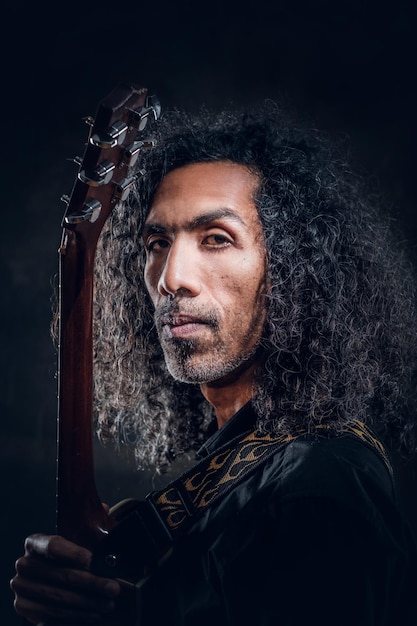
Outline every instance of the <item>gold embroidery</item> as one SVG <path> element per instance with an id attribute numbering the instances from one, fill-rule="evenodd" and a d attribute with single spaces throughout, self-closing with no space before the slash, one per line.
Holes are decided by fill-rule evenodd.
<path id="1" fill-rule="evenodd" d="M 205 508 L 235 481 L 260 462 L 275 453 L 277 445 L 286 444 L 307 433 L 301 429 L 293 435 L 286 435 L 260 434 L 255 431 L 250 433 L 234 446 L 200 463 L 195 473 L 185 479 L 183 484 L 192 504 L 197 511 Z M 177 481 L 157 496 L 155 503 L 168 526 L 174 531 L 181 525 L 188 515 L 183 502 L 176 487 Z M 345 425 L 341 434 L 349 434 L 355 436 L 378 451 L 383 458 L 388 468 L 392 472 L 388 456 L 382 444 L 362 422 L 357 421 Z M 317 429 L 324 431 L 329 429 L 326 425 L 317 425 Z"/>

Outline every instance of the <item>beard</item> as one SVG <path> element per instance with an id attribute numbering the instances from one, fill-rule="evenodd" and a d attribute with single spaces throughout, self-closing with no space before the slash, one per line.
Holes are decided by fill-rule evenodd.
<path id="1" fill-rule="evenodd" d="M 250 342 L 250 348 L 243 342 L 238 351 L 229 350 L 230 338 L 222 336 L 219 316 L 215 310 L 199 310 L 195 307 L 184 309 L 179 307 L 178 303 L 166 303 L 155 311 L 155 323 L 159 339 L 168 371 L 174 379 L 181 382 L 198 384 L 209 383 L 219 380 L 245 369 L 245 364 L 250 363 L 258 348 L 260 339 L 254 343 Z M 207 331 L 204 337 L 187 338 L 176 338 L 166 332 L 166 325 L 175 314 L 190 315 L 197 319 L 207 327 Z"/>

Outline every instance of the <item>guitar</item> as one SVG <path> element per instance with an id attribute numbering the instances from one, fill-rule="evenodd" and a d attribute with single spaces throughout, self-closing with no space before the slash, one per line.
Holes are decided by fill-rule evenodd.
<path id="1" fill-rule="evenodd" d="M 80 168 L 70 196 L 62 196 L 67 205 L 62 224 L 62 237 L 59 249 L 59 308 L 57 470 L 57 533 L 92 550 L 117 523 L 116 517 L 104 511 L 95 485 L 94 472 L 92 430 L 93 418 L 93 352 L 92 329 L 94 259 L 98 240 L 105 222 L 119 203 L 123 202 L 137 179 L 143 172 L 136 167 L 142 150 L 152 147 L 153 142 L 142 136 L 148 121 L 157 119 L 160 114 L 160 106 L 156 96 L 149 96 L 146 87 L 121 84 L 99 103 L 95 118 L 85 118 L 90 128 L 83 157 L 76 160 Z"/>

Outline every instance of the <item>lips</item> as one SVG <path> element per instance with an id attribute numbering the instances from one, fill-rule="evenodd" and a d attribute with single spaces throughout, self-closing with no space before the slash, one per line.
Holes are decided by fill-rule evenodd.
<path id="1" fill-rule="evenodd" d="M 208 327 L 208 322 L 198 317 L 187 315 L 171 315 L 162 317 L 160 322 L 164 333 L 168 333 L 169 337 L 181 338 L 189 337 L 200 331 L 204 327 Z"/>
<path id="2" fill-rule="evenodd" d="M 164 317 L 162 320 L 163 323 L 171 327 L 175 327 L 190 324 L 205 324 L 206 322 L 200 318 L 194 316 L 188 315 L 179 314 L 177 315 L 172 315 Z"/>

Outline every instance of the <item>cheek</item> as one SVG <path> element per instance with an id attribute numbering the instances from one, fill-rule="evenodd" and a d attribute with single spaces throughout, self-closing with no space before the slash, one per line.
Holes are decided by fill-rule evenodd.
<path id="1" fill-rule="evenodd" d="M 242 275 L 241 282 L 245 287 L 246 293 L 254 298 L 252 299 L 258 299 L 260 295 L 264 295 L 266 292 L 266 276 L 267 272 L 266 261 L 264 255 L 255 254 L 244 260 L 246 261 L 242 266 Z"/>
<path id="2" fill-rule="evenodd" d="M 151 299 L 155 305 L 155 301 L 157 292 L 157 286 L 158 282 L 156 278 L 155 273 L 147 264 L 145 264 L 144 275 L 144 280 L 146 288 Z"/>
<path id="3" fill-rule="evenodd" d="M 222 276 L 222 282 L 225 288 L 225 292 L 228 292 L 230 305 L 238 308 L 243 316 L 260 315 L 265 308 L 265 297 L 267 289 L 266 278 L 266 267 L 263 259 L 256 255 L 243 259 L 235 266 L 234 271 L 226 275 Z"/>

